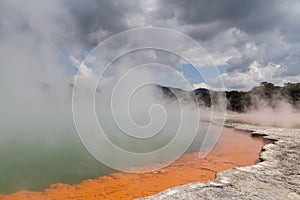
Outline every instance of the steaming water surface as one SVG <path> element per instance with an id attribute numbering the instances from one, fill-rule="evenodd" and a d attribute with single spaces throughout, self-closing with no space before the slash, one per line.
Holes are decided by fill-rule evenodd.
<path id="1" fill-rule="evenodd" d="M 80 141 L 75 129 L 70 106 L 66 106 L 69 98 L 63 98 L 56 101 L 42 96 L 46 99 L 41 105 L 29 98 L 27 104 L 18 99 L 18 107 L 11 105 L 6 107 L 2 106 L 6 115 L 1 121 L 0 148 L 0 193 L 5 194 L 14 192 L 23 189 L 36 191 L 41 190 L 53 183 L 77 183 L 84 179 L 98 177 L 115 171 L 101 164 L 90 155 Z M 150 87 L 146 96 L 142 93 L 136 93 L 143 97 L 140 101 L 133 101 L 134 107 L 141 106 L 146 109 L 134 109 L 133 117 L 149 123 L 147 112 L 141 112 L 147 110 L 148 105 L 153 105 L 153 102 L 160 102 L 166 105 L 166 109 L 170 111 L 169 117 L 166 123 L 166 127 L 162 129 L 162 136 L 152 137 L 149 143 L 141 141 L 138 146 L 131 145 L 136 141 L 126 137 L 121 137 L 122 132 L 112 125 L 113 119 L 109 119 L 108 109 L 103 102 L 97 104 L 101 109 L 98 110 L 99 118 L 107 133 L 115 143 L 122 147 L 139 152 L 146 152 L 166 145 L 168 141 L 174 137 L 174 132 L 177 128 L 176 124 L 179 119 L 180 110 L 174 108 L 173 104 L 170 104 L 168 100 L 162 101 L 150 92 L 154 89 Z M 178 148 L 180 148 L 180 142 L 183 142 L 192 131 L 191 130 L 195 125 L 192 119 L 189 118 L 185 119 L 186 125 L 185 129 L 178 144 Z M 195 150 L 198 150 L 204 135 L 202 134 L 205 128 L 202 130 L 198 130 L 199 134 L 195 141 Z M 163 118 L 159 112 L 152 112 L 154 119 L 159 121 Z M 190 111 L 189 104 L 182 111 Z M 88 125 L 86 131 L 92 130 Z M 124 100 L 119 97 L 118 101 L 122 102 Z M 159 155 L 162 161 L 166 158 Z M 121 116 L 121 121 L 126 117 Z M 14 112 L 10 111 L 13 109 L 17 110 Z"/>

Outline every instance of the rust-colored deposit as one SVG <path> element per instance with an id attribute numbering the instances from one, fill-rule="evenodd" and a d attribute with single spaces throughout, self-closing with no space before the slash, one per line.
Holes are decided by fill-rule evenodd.
<path id="1" fill-rule="evenodd" d="M 0 200 L 17 200 L 15 199 L 26 200 L 38 199 L 45 200 L 60 200 L 73 199 L 77 200 L 82 199 L 86 200 L 101 199 L 122 199 L 122 200 L 138 198 L 154 194 L 171 187 L 182 185 L 187 183 L 211 180 L 215 177 L 216 172 L 239 166 L 252 165 L 257 161 L 260 150 L 264 144 L 262 139 L 251 137 L 251 135 L 232 129 L 224 128 L 220 138 L 214 149 L 204 158 L 200 160 L 198 152 L 187 154 L 183 156 L 175 162 L 162 170 L 151 173 L 138 174 L 116 173 L 98 178 L 86 180 L 74 185 L 61 184 L 61 183 L 51 185 L 45 190 L 40 192 L 24 191 L 20 191 L 13 194 L 0 196 Z"/>

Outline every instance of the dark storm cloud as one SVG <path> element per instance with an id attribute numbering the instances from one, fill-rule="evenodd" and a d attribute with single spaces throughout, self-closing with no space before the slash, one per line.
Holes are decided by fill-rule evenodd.
<path id="1" fill-rule="evenodd" d="M 161 10 L 158 12 L 164 13 L 171 9 L 175 10 L 178 20 L 182 23 L 196 24 L 203 23 L 209 23 L 220 20 L 225 21 L 235 20 L 243 16 L 247 16 L 251 11 L 254 6 L 255 8 L 255 1 L 219 1 L 199 0 L 201 1 L 195 0 L 191 0 L 175 1 L 167 0 L 162 2 Z"/>
<path id="2" fill-rule="evenodd" d="M 169 0 L 165 1 L 162 1 L 162 5 L 160 7 L 156 12 L 160 13 L 160 17 L 164 16 L 165 12 L 169 13 L 172 9 L 176 14 L 176 18 L 180 24 L 191 24 L 195 25 L 203 24 L 207 24 L 215 22 L 220 22 L 220 30 L 230 27 L 236 27 L 246 31 L 253 32 L 259 32 L 270 28 L 276 26 L 276 24 L 280 24 L 285 13 L 281 9 L 281 5 L 285 2 L 275 1 L 261 1 L 257 0 L 249 1 L 242 1 L 232 0 L 226 1 L 218 0 L 214 1 L 206 0 L 192 0 L 174 1 Z"/>
<path id="3" fill-rule="evenodd" d="M 135 0 L 129 1 L 123 1 L 113 0 L 109 1 L 103 0 L 66 0 L 65 5 L 70 13 L 71 17 L 74 21 L 76 36 L 82 41 L 88 43 L 86 44 L 95 45 L 105 38 L 109 36 L 128 29 L 127 20 L 127 15 L 138 12 L 142 12 L 139 6 L 139 2 Z"/>

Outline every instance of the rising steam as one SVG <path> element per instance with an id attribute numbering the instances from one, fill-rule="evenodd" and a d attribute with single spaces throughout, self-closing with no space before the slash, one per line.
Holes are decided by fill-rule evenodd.
<path id="1" fill-rule="evenodd" d="M 288 83 L 282 87 L 276 86 L 270 83 L 264 82 L 259 86 L 255 87 L 245 94 L 246 98 L 239 100 L 245 104 L 244 113 L 229 113 L 229 120 L 260 125 L 295 128 L 300 128 L 300 109 L 299 96 L 300 92 L 299 87 L 299 83 L 297 84 Z M 244 100 L 248 98 L 248 101 Z"/>

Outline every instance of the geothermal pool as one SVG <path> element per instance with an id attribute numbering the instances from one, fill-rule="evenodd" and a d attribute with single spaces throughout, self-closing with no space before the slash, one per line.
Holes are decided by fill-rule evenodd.
<path id="1" fill-rule="evenodd" d="M 0 199 L 55 199 L 130 199 L 142 197 L 154 194 L 171 187 L 193 182 L 212 180 L 217 172 L 238 166 L 252 165 L 257 162 L 260 150 L 264 143 L 262 139 L 253 137 L 249 134 L 241 131 L 230 128 L 224 128 L 220 138 L 214 149 L 204 158 L 198 158 L 198 152 L 186 154 L 169 166 L 160 171 L 152 173 L 137 174 L 115 173 L 110 169 L 100 164 L 96 161 L 79 145 L 79 141 L 64 141 L 64 151 L 58 148 L 51 151 L 44 149 L 48 152 L 42 159 L 38 156 L 40 152 L 30 152 L 34 155 L 30 157 L 23 158 L 21 153 L 18 158 L 11 159 L 10 157 L 2 158 L 10 161 L 11 168 L 3 168 L 3 166 L 9 166 L 7 163 L 1 164 L 1 193 L 9 193 L 24 189 L 29 190 L 41 190 L 52 183 L 61 182 L 58 184 L 53 184 L 42 192 L 21 191 L 8 195 L 0 196 Z M 62 183 L 78 183 L 74 185 L 60 184 Z M 84 179 L 88 179 L 81 182 L 79 182 Z"/>

